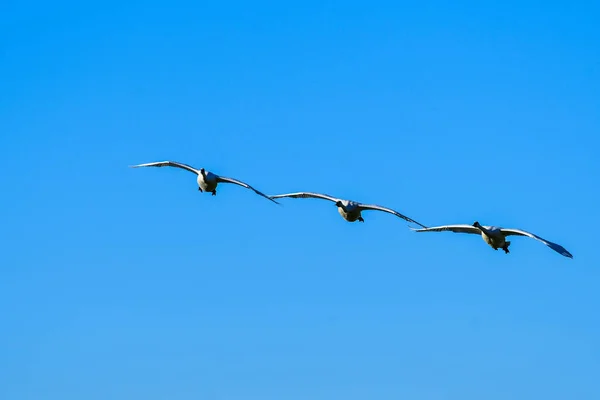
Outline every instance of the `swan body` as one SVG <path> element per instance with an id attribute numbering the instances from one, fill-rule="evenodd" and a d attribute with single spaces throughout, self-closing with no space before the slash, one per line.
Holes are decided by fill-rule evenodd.
<path id="1" fill-rule="evenodd" d="M 560 245 L 549 241 L 529 232 L 520 229 L 504 228 L 493 226 L 482 226 L 477 221 L 470 225 L 449 225 L 418 229 L 413 229 L 417 232 L 434 232 L 449 231 L 459 233 L 479 234 L 486 243 L 495 250 L 502 249 L 506 254 L 510 253 L 508 249 L 511 243 L 506 238 L 513 235 L 530 237 L 544 244 L 553 250 L 562 255 L 569 258 L 573 258 L 572 254 Z"/>
<path id="2" fill-rule="evenodd" d="M 214 197 L 217 193 L 216 190 L 219 183 L 232 183 L 244 187 L 253 191 L 257 194 L 278 204 L 278 202 L 244 182 L 231 178 L 220 176 L 204 169 L 205 168 L 196 169 L 186 164 L 172 161 L 163 161 L 159 162 L 153 162 L 131 166 L 132 168 L 149 167 L 165 167 L 165 166 L 183 169 L 193 173 L 197 175 L 197 179 L 198 190 L 202 192 L 210 192 Z"/>
<path id="3" fill-rule="evenodd" d="M 405 220 L 416 224 L 424 228 L 427 228 L 418 222 L 410 218 L 405 216 L 394 210 L 389 208 L 376 205 L 365 204 L 349 200 L 340 199 L 326 194 L 307 192 L 298 192 L 294 193 L 282 194 L 270 196 L 270 198 L 275 199 L 288 197 L 291 198 L 315 198 L 327 200 L 335 203 L 339 214 L 348 222 L 353 222 L 357 221 L 364 222 L 362 215 L 362 212 L 366 210 L 376 210 L 386 212 L 394 215 Z"/>

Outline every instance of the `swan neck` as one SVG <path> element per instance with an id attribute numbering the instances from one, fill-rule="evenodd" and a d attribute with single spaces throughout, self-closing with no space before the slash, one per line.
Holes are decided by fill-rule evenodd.
<path id="1" fill-rule="evenodd" d="M 488 233 L 489 235 L 489 231 L 487 229 L 480 225 L 480 226 L 477 227 L 481 230 L 481 231 L 487 235 Z"/>

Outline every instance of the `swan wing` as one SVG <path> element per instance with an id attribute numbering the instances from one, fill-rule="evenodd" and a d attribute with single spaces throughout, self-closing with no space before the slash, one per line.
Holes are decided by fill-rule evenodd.
<path id="1" fill-rule="evenodd" d="M 427 228 L 427 227 L 420 223 L 394 210 L 389 208 L 377 205 L 365 204 L 359 204 L 359 208 L 362 210 L 376 210 L 381 211 L 392 214 L 409 222 L 415 223 L 423 228 Z"/>
<path id="2" fill-rule="evenodd" d="M 481 234 L 481 231 L 477 228 L 471 225 L 463 224 L 459 224 L 455 225 L 448 225 L 418 229 L 413 229 L 414 231 L 419 232 L 436 232 L 449 231 L 458 233 Z"/>
<path id="3" fill-rule="evenodd" d="M 569 258 L 573 258 L 572 254 L 568 251 L 562 246 L 558 244 L 549 241 L 538 236 L 534 234 L 523 230 L 517 229 L 512 229 L 502 228 L 501 231 L 505 236 L 517 235 L 518 236 L 526 236 L 534 239 L 541 242 L 555 251 L 564 256 Z"/>
<path id="4" fill-rule="evenodd" d="M 131 168 L 150 167 L 174 167 L 183 169 L 195 173 L 197 176 L 199 173 L 199 171 L 192 167 L 186 164 L 173 161 L 161 161 L 159 162 L 154 162 L 135 165 L 131 166 Z"/>
<path id="5" fill-rule="evenodd" d="M 269 196 L 273 199 L 278 198 L 283 198 L 287 197 L 292 198 L 317 198 L 327 200 L 334 202 L 336 202 L 340 200 L 329 195 L 309 192 L 298 192 L 294 193 L 282 194 L 271 196 Z"/>
<path id="6" fill-rule="evenodd" d="M 254 188 L 248 184 L 239 180 L 232 178 L 220 176 L 217 177 L 217 182 L 228 183 L 230 183 L 238 185 L 251 190 L 253 191 L 257 194 L 265 198 L 274 202 L 274 203 L 279 204 L 279 203 L 263 193 Z"/>

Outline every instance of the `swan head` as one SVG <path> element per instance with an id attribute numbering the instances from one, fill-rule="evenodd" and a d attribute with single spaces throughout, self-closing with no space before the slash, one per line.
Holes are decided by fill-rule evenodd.
<path id="1" fill-rule="evenodd" d="M 472 226 L 479 228 L 481 227 L 480 223 L 477 221 L 475 221 Z"/>
<path id="2" fill-rule="evenodd" d="M 203 177 L 206 177 L 206 172 L 204 168 L 202 168 L 201 167 L 200 172 Z"/>
<path id="3" fill-rule="evenodd" d="M 339 201 L 336 201 L 335 205 L 338 207 L 343 208 L 343 204 L 342 201 L 338 200 Z"/>

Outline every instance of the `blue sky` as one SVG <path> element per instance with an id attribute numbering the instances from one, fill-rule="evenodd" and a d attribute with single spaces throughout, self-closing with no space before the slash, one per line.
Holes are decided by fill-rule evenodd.
<path id="1" fill-rule="evenodd" d="M 497 6 L 472 2 L 266 2 L 38 2 L 4 3 L 0 18 L 0 149 L 2 160 L 0 211 L 0 398 L 10 400 L 143 399 L 461 399 L 598 399 L 600 395 L 600 267 L 594 228 L 598 223 L 600 123 L 600 7 L 592 3 L 513 1 Z M 332 204 L 320 200 L 283 199 L 281 208 L 242 188 L 222 185 L 216 197 L 199 193 L 193 175 L 176 169 L 129 169 L 129 164 L 173 159 L 243 180 L 270 194 L 307 190 L 391 207 L 427 225 L 474 222 L 526 229 L 566 247 L 575 257 L 570 260 L 527 238 L 513 238 L 510 255 L 494 251 L 477 236 L 411 232 L 405 222 L 385 213 L 365 212 L 365 224 L 344 222 Z"/>

